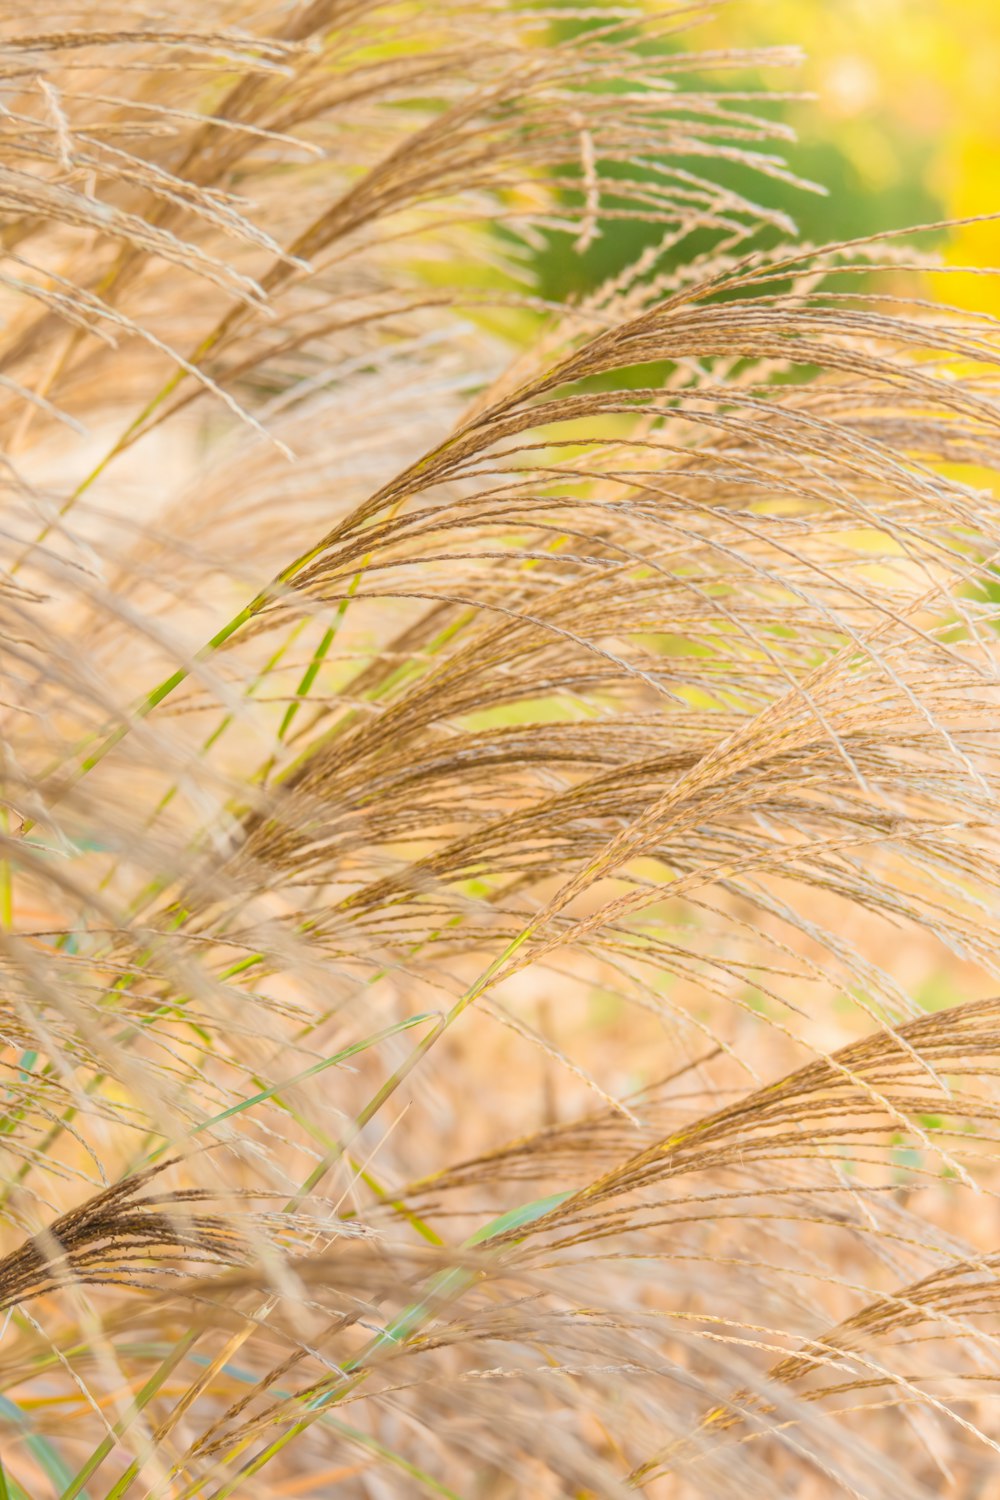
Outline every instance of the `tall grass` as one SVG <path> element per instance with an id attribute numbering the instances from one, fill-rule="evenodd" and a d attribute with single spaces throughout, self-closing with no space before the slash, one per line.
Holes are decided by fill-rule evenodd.
<path id="1" fill-rule="evenodd" d="M 746 71 L 795 58 L 688 51 L 702 4 L 548 6 L 505 0 L 320 0 L 277 7 L 51 3 L 2 20 L 2 631 L 0 1495 L 16 1500 L 329 1496 L 988 1496 L 997 1474 L 999 1108 L 997 602 L 1000 339 L 994 322 L 933 300 L 947 283 L 905 239 L 804 247 L 768 200 L 787 133 L 741 83 Z M 585 299 L 552 304 L 533 290 L 534 250 L 556 237 L 568 259 L 629 216 L 658 227 L 636 267 Z M 920 1005 L 920 968 L 948 952 L 961 988 L 949 1009 Z M 757 175 L 752 198 L 718 183 L 733 162 Z"/>

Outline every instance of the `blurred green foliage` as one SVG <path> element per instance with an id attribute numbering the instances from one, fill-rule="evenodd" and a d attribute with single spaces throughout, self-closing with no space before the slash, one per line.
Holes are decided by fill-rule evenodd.
<path id="1" fill-rule="evenodd" d="M 753 109 L 795 130 L 796 143 L 749 143 L 749 149 L 783 157 L 793 174 L 821 186 L 826 193 L 812 193 L 778 177 L 764 179 L 742 163 L 712 163 L 712 180 L 787 214 L 807 242 L 824 243 L 996 209 L 994 184 L 1000 176 L 1000 4 L 992 0 L 839 0 L 731 0 L 711 19 L 680 34 L 647 44 L 660 53 L 799 45 L 806 55 L 800 68 L 755 67 L 684 76 L 684 88 L 786 94 Z M 663 226 L 608 217 L 606 212 L 589 244 L 578 250 L 574 230 L 545 229 L 528 257 L 539 293 L 559 302 L 584 295 L 629 265 L 663 234 Z M 987 266 L 1000 258 L 1000 226 L 971 234 L 959 232 L 948 237 L 946 255 L 950 261 Z M 589 18 L 553 21 L 555 37 L 606 24 L 599 13 L 615 14 L 611 0 L 589 1 Z M 667 267 L 687 260 L 710 243 L 708 235 L 692 236 L 663 260 Z M 564 188 L 561 207 L 579 221 L 584 200 L 582 189 Z M 654 180 L 651 171 L 602 163 L 602 175 Z M 697 173 L 700 161 L 694 157 L 671 164 Z M 623 205 L 605 193 L 601 205 L 609 212 Z M 982 306 L 982 282 L 973 291 Z M 569 13 L 573 0 L 557 0 Z"/>

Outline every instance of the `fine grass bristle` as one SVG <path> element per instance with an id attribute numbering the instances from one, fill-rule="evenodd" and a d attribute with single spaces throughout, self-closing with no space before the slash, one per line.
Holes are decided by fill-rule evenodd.
<path id="1" fill-rule="evenodd" d="M 783 158 L 791 132 L 746 75 L 795 65 L 796 51 L 697 51 L 701 2 L 524 5 L 515 0 L 322 0 L 267 7 L 51 3 L 0 19 L 0 315 L 2 750 L 0 769 L 0 1500 L 225 1500 L 229 1496 L 627 1497 L 986 1496 L 1000 1455 L 1000 895 L 998 690 L 1000 323 L 946 304 L 938 262 L 900 234 L 804 246 L 775 189 L 812 189 Z M 646 226 L 637 261 L 583 295 L 541 295 L 538 248 L 578 258 L 618 224 Z M 943 1002 L 920 984 L 942 962 L 957 979 Z"/>

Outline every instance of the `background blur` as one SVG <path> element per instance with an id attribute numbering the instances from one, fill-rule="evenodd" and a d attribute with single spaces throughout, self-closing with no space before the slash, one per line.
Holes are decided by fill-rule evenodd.
<path id="1" fill-rule="evenodd" d="M 996 212 L 1000 203 L 1000 5 L 996 0 L 738 0 L 711 29 L 715 46 L 797 43 L 808 53 L 801 71 L 802 83 L 817 99 L 785 106 L 784 116 L 795 128 L 802 146 L 791 155 L 796 167 L 829 187 L 829 196 L 798 207 L 797 219 L 805 234 L 831 238 L 934 219 Z M 946 250 L 949 260 L 973 265 L 1000 266 L 1000 222 L 987 230 L 955 231 Z M 977 281 L 976 305 L 1000 309 L 1000 286 Z"/>
<path id="2" fill-rule="evenodd" d="M 767 67 L 724 75 L 726 89 L 751 88 L 813 96 L 775 101 L 767 112 L 793 128 L 799 141 L 783 153 L 794 172 L 827 190 L 813 194 L 777 180 L 767 183 L 766 201 L 787 211 L 805 239 L 822 242 L 998 211 L 1000 200 L 1000 0 L 725 0 L 713 21 L 687 29 L 668 50 L 715 48 L 724 52 L 747 47 L 801 47 L 805 57 L 799 67 Z M 582 256 L 568 256 L 562 235 L 543 258 L 543 287 L 548 296 L 565 296 L 568 281 L 583 292 L 628 263 L 652 236 L 650 229 L 605 222 L 601 234 Z M 1000 266 L 1000 222 L 937 238 L 949 263 L 986 267 Z M 950 300 L 1000 312 L 1000 281 L 954 279 Z M 760 178 L 734 167 L 729 181 L 752 196 L 762 192 Z"/>

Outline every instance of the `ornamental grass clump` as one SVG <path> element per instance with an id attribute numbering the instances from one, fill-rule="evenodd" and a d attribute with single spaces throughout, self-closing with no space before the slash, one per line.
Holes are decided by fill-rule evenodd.
<path id="1" fill-rule="evenodd" d="M 223 1500 L 229 1496 L 653 1497 L 987 1495 L 996 1479 L 1000 1366 L 1000 885 L 997 607 L 1000 333 L 990 317 L 949 307 L 944 269 L 904 235 L 804 246 L 788 216 L 787 128 L 744 79 L 796 54 L 688 50 L 701 3 L 536 6 L 512 0 L 320 0 L 272 8 L 65 1 L 0 22 L 2 763 L 0 847 L 0 1494 L 15 1500 Z M 539 294 L 538 254 L 578 256 L 621 223 L 644 225 L 640 258 L 592 291 L 562 301 Z M 944 1009 L 920 1004 L 920 964 L 949 953 L 962 989 Z"/>

